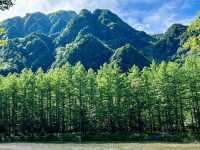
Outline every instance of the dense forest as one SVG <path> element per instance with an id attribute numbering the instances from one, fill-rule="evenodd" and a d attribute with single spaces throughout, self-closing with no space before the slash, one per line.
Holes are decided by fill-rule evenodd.
<path id="1" fill-rule="evenodd" d="M 0 132 L 1 140 L 5 140 L 6 137 L 14 138 L 22 138 L 29 137 L 33 138 L 51 135 L 48 140 L 54 136 L 67 135 L 78 135 L 82 138 L 94 135 L 111 135 L 117 133 L 122 136 L 128 134 L 170 134 L 177 133 L 181 134 L 188 133 L 196 134 L 200 133 L 200 59 L 197 57 L 188 57 L 183 64 L 172 62 L 163 62 L 159 65 L 153 62 L 150 66 L 141 70 L 135 66 L 130 69 L 128 73 L 123 73 L 117 64 L 105 64 L 96 72 L 91 69 L 87 71 L 79 62 L 74 66 L 67 64 L 59 68 L 52 69 L 45 73 L 40 69 L 34 73 L 30 69 L 25 69 L 19 74 L 15 73 L 0 77 Z"/>
<path id="2" fill-rule="evenodd" d="M 21 17 L 16 17 L 0 22 L 0 141 L 36 140 L 53 141 L 112 140 L 169 140 L 173 141 L 200 140 L 200 34 L 200 16 L 189 26 L 174 24 L 164 33 L 156 35 L 151 35 L 133 28 L 110 10 L 98 9 L 92 12 L 83 8 L 78 15 L 75 11 L 59 11 L 48 14 L 37 12 Z M 5 10 L 14 5 L 12 1 L 8 0 L 9 4 L 0 2 L 0 10 Z"/>

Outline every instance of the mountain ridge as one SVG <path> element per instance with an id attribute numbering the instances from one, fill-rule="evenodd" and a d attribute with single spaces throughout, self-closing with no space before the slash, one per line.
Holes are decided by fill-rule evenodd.
<path id="1" fill-rule="evenodd" d="M 28 14 L 24 17 L 15 17 L 1 22 L 1 26 L 6 29 L 9 42 L 9 46 L 8 46 L 1 47 L 0 52 L 0 63 L 1 65 L 0 70 L 4 71 L 5 70 L 15 70 L 17 73 L 26 67 L 36 70 L 40 68 L 47 70 L 50 68 L 62 65 L 68 62 L 75 65 L 78 62 L 82 62 L 86 68 L 98 69 L 99 67 L 105 63 L 111 63 L 115 61 L 119 63 L 123 71 L 128 71 L 132 65 L 136 65 L 142 68 L 149 65 L 154 59 L 158 62 L 165 60 L 170 60 L 176 56 L 180 47 L 184 47 L 182 43 L 184 35 L 188 32 L 188 27 L 180 24 L 173 24 L 165 33 L 158 35 L 149 35 L 143 31 L 139 31 L 133 28 L 125 22 L 118 16 L 109 10 L 105 9 L 97 9 L 92 12 L 88 10 L 84 9 L 78 14 L 73 11 L 66 11 L 62 10 L 52 13 L 46 15 L 39 12 Z M 22 61 L 19 63 L 15 60 L 14 53 L 16 53 L 27 61 Z M 40 52 L 43 56 L 47 55 L 50 61 L 45 62 L 41 59 Z M 9 47 L 11 45 L 13 45 L 13 50 Z M 33 65 L 33 62 L 37 62 L 37 65 Z M 39 37 L 45 37 L 43 39 Z M 108 53 L 105 56 L 104 53 Z M 5 53 L 7 57 L 4 57 Z M 44 63 L 48 63 L 45 66 Z M 16 66 L 13 68 L 10 66 Z"/>
<path id="2" fill-rule="evenodd" d="M 1 22 L 1 26 L 5 28 L 6 28 L 9 40 L 10 39 L 20 37 L 24 37 L 31 33 L 36 32 L 47 34 L 47 35 L 51 33 L 52 34 L 56 33 L 57 30 L 60 32 L 61 32 L 61 30 L 65 28 L 69 21 L 77 15 L 76 12 L 72 11 L 67 11 L 61 10 L 53 13 L 45 14 L 41 12 L 28 13 L 23 17 L 19 17 L 19 16 L 8 19 L 4 20 L 6 21 Z M 61 22 L 64 23 L 60 26 L 63 26 L 59 29 L 55 30 L 56 22 L 58 25 L 60 21 Z M 16 34 L 12 33 L 16 30 L 15 29 L 20 33 L 16 35 Z"/>

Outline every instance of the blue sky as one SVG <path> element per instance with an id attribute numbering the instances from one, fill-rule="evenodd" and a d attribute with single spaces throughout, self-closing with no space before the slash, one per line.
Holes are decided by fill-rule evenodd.
<path id="1" fill-rule="evenodd" d="M 0 20 L 3 20 L 7 18 L 19 15 L 23 16 L 27 13 L 36 12 L 34 11 L 39 11 L 47 13 L 55 11 L 60 9 L 69 10 L 74 10 L 78 13 L 82 9 L 87 8 L 85 9 L 93 10 L 97 8 L 104 8 L 112 10 L 113 12 L 117 14 L 125 21 L 135 28 L 139 30 L 143 30 L 149 33 L 160 33 L 165 31 L 171 24 L 176 23 L 188 24 L 194 20 L 197 14 L 200 9 L 200 0 L 16 0 L 16 5 L 9 10 L 10 11 L 0 12 Z"/>

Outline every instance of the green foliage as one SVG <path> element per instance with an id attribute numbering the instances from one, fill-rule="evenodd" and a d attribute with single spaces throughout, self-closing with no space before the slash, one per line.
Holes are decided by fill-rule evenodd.
<path id="1" fill-rule="evenodd" d="M 0 3 L 0 10 L 3 11 L 7 10 L 14 5 L 14 4 L 13 0 L 1 0 Z"/>
<path id="2" fill-rule="evenodd" d="M 187 32 L 184 33 L 182 37 L 181 47 L 179 51 L 180 55 L 182 53 L 185 53 L 186 57 L 188 55 L 199 55 L 200 46 L 199 42 L 200 44 L 200 19 L 198 15 L 198 18 L 188 27 Z"/>
<path id="3" fill-rule="evenodd" d="M 72 19 L 76 16 L 76 13 L 72 11 L 60 11 L 46 15 L 42 13 L 38 12 L 30 14 L 28 14 L 24 17 L 23 18 L 19 17 L 15 17 L 10 19 L 4 20 L 6 21 L 1 22 L 1 26 L 4 27 L 7 32 L 7 35 L 9 39 L 24 37 L 30 34 L 35 32 L 39 33 L 43 33 L 47 35 L 51 35 L 56 34 L 61 32 L 70 21 Z"/>
<path id="4" fill-rule="evenodd" d="M 189 26 L 187 30 L 189 31 L 187 32 L 191 32 L 198 31 L 200 30 L 200 17 L 198 17 L 197 20 L 196 20 Z"/>
<path id="5" fill-rule="evenodd" d="M 187 27 L 180 24 L 173 24 L 167 31 L 167 32 L 160 37 L 158 41 L 158 42 L 155 43 L 155 47 L 154 54 L 153 54 L 155 59 L 160 60 L 168 60 L 172 58 L 172 56 L 177 54 L 177 51 L 181 44 L 182 35 L 187 29 Z"/>
<path id="6" fill-rule="evenodd" d="M 93 12 L 93 13 L 87 10 L 82 10 L 78 16 L 70 22 L 64 31 L 59 35 L 55 41 L 59 46 L 64 46 L 74 41 L 79 35 L 79 33 L 84 31 L 85 34 L 91 34 L 93 35 L 102 41 L 104 41 L 110 48 L 115 49 L 116 49 L 123 46 L 128 43 L 132 44 L 138 49 L 144 52 L 145 55 L 151 55 L 151 51 L 152 41 L 155 39 L 143 32 L 138 31 L 134 29 L 130 26 L 122 21 L 119 17 L 111 12 L 112 11 L 102 9 L 98 9 Z"/>
<path id="7" fill-rule="evenodd" d="M 128 44 L 126 44 L 126 45 L 116 50 L 112 57 L 111 62 L 116 62 L 120 65 L 122 70 L 127 72 L 132 66 L 134 64 L 141 68 L 145 67 L 143 66 L 147 66 L 151 63 L 150 62 L 144 55 L 137 51 L 137 49 L 136 49 L 132 46 Z"/>
<path id="8" fill-rule="evenodd" d="M 22 69 L 26 67 L 30 68 L 34 71 L 41 67 L 45 70 L 49 69 L 48 68 L 52 63 L 54 59 L 54 46 L 52 42 L 49 38 L 42 34 L 38 34 L 36 33 L 31 35 L 30 35 L 25 38 L 10 40 L 8 44 L 5 46 L 1 47 L 0 55 L 1 59 L 0 58 L 1 68 L 1 74 L 6 74 L 10 72 L 18 72 L 22 70 Z"/>
<path id="9" fill-rule="evenodd" d="M 5 29 L 1 28 L 0 29 L 0 35 L 5 34 L 6 33 Z"/>
<path id="10" fill-rule="evenodd" d="M 59 11 L 49 14 L 48 15 L 50 21 L 52 25 L 51 30 L 50 28 L 49 34 L 53 34 L 61 32 L 66 26 L 70 21 L 73 18 L 77 15 L 74 11 Z"/>
<path id="11" fill-rule="evenodd" d="M 140 71 L 139 67 L 133 66 L 128 73 L 122 73 L 118 64 L 105 64 L 96 72 L 90 69 L 87 71 L 82 64 L 78 63 L 73 67 L 67 64 L 59 68 L 52 69 L 45 73 L 40 69 L 35 73 L 28 69 L 24 69 L 20 74 L 11 74 L 0 77 L 0 134 L 3 140 L 6 136 L 12 139 L 37 140 L 41 139 L 46 140 L 56 140 L 60 141 L 67 140 L 79 140 L 77 141 L 88 140 L 105 140 L 124 140 L 125 137 L 128 140 L 156 140 L 173 141 L 192 140 L 200 132 L 199 128 L 200 124 L 199 112 L 200 106 L 199 100 L 200 96 L 200 80 L 199 75 L 200 65 L 200 59 L 196 57 L 188 57 L 182 65 L 172 62 L 163 62 L 159 65 L 154 63 Z"/>
<path id="12" fill-rule="evenodd" d="M 184 43 L 183 48 L 190 49 L 192 51 L 198 51 L 196 52 L 200 51 L 200 43 L 199 45 L 200 41 L 200 35 L 196 36 L 193 36 L 188 38 L 186 42 Z"/>
<path id="13" fill-rule="evenodd" d="M 92 35 L 90 34 L 86 34 L 88 35 L 79 35 L 75 40 L 73 43 L 66 45 L 66 48 L 63 48 L 57 49 L 57 56 L 56 60 L 55 65 L 60 66 L 67 62 L 71 63 L 73 65 L 80 61 L 88 70 L 89 68 L 98 69 L 103 63 L 107 62 L 111 55 L 112 55 L 112 51 L 108 46 L 98 39 Z"/>
<path id="14" fill-rule="evenodd" d="M 4 34 L 5 36 L 6 32 L 4 28 L 0 28 L 0 46 L 4 46 L 8 44 L 7 40 L 4 39 Z"/>

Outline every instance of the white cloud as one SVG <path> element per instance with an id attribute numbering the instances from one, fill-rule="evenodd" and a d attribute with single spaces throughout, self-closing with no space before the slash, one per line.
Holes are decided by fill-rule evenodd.
<path id="1" fill-rule="evenodd" d="M 46 13 L 55 11 L 60 9 L 71 10 L 79 11 L 82 9 L 86 8 L 92 10 L 96 9 L 97 8 L 105 8 L 109 9 L 114 10 L 118 7 L 119 4 L 117 0 L 29 0 L 31 1 L 25 0 L 16 0 L 16 4 L 9 10 L 4 12 L 0 12 L 1 13 L 0 18 L 0 20 L 4 20 L 4 19 L 16 16 L 23 16 L 27 13 L 29 13 L 39 11 L 44 12 Z"/>
<path id="2" fill-rule="evenodd" d="M 137 29 L 145 31 L 152 34 L 155 33 L 162 33 L 166 31 L 168 27 L 175 23 L 179 23 L 187 25 L 189 23 L 193 20 L 194 20 L 194 16 L 190 17 L 180 18 L 179 10 L 183 10 L 189 7 L 189 4 L 187 0 L 170 0 L 166 2 L 161 5 L 158 9 L 154 9 L 147 11 L 143 11 L 143 15 L 142 13 L 139 14 L 143 16 L 144 17 L 139 17 L 139 19 L 132 18 L 131 15 L 127 21 L 127 22 Z M 145 0 L 147 1 L 149 0 Z"/>
<path id="3" fill-rule="evenodd" d="M 4 12 L 0 12 L 1 13 L 0 20 L 1 20 L 12 17 L 17 16 L 23 16 L 27 13 L 30 13 L 36 11 L 44 11 L 44 12 L 48 10 L 50 7 L 50 3 L 47 3 L 46 0 L 33 0 L 29 1 L 25 0 L 16 0 L 16 4 L 11 8 L 9 8 L 11 9 Z"/>
<path id="4" fill-rule="evenodd" d="M 170 24 L 174 23 L 176 15 L 174 10 L 176 5 L 175 6 L 174 2 L 169 3 L 165 4 L 157 10 L 156 10 L 152 12 L 148 14 L 150 15 L 146 15 L 148 16 L 144 18 L 142 23 L 145 24 L 149 24 L 150 22 L 150 27 L 147 29 L 145 29 L 149 31 L 147 32 L 163 32 Z"/>

